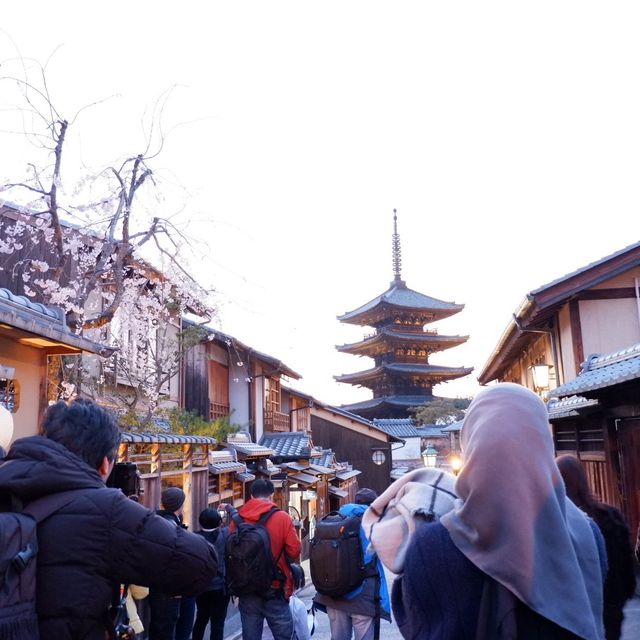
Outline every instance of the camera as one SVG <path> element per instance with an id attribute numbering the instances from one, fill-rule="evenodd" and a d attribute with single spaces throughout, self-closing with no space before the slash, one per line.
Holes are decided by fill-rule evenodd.
<path id="1" fill-rule="evenodd" d="M 135 463 L 131 462 L 119 462 L 114 465 L 113 469 L 106 482 L 107 487 L 120 489 L 128 498 L 133 495 L 138 496 L 142 493 L 140 474 Z"/>

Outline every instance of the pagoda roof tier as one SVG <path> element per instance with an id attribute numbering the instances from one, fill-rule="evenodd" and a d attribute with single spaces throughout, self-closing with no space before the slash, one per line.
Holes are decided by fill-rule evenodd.
<path id="1" fill-rule="evenodd" d="M 418 377 L 426 379 L 432 379 L 434 383 L 451 379 L 455 379 L 467 375 L 473 371 L 473 367 L 469 368 L 461 367 L 449 367 L 429 364 L 413 363 L 387 363 L 364 371 L 334 376 L 335 381 L 354 384 L 364 384 L 381 378 L 386 374 L 392 377 Z"/>
<path id="2" fill-rule="evenodd" d="M 428 346 L 428 353 L 434 353 L 462 344 L 468 340 L 469 336 L 445 336 L 430 332 L 414 332 L 398 330 L 394 327 L 383 327 L 377 333 L 367 337 L 362 341 L 337 346 L 336 349 L 341 352 L 359 355 L 366 355 L 386 352 L 392 349 L 384 349 L 385 345 L 391 345 L 400 343 L 407 344 L 417 344 Z"/>
<path id="3" fill-rule="evenodd" d="M 401 408 L 406 409 L 423 405 L 435 399 L 433 395 L 415 395 L 394 395 L 378 397 L 355 403 L 341 406 L 343 409 L 357 414 L 364 411 L 379 409 L 384 407 Z"/>
<path id="4" fill-rule="evenodd" d="M 424 323 L 440 320 L 460 312 L 465 305 L 447 302 L 419 293 L 407 287 L 404 281 L 397 279 L 392 282 L 388 290 L 360 307 L 337 317 L 339 321 L 353 324 L 373 326 L 390 317 L 392 311 L 398 310 L 424 317 Z"/>

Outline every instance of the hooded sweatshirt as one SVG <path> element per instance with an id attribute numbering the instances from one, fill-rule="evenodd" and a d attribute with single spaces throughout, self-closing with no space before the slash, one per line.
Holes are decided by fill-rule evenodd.
<path id="1" fill-rule="evenodd" d="M 216 552 L 203 538 L 174 526 L 141 505 L 127 498 L 120 490 L 107 488 L 96 470 L 60 444 L 42 436 L 35 436 L 14 441 L 7 457 L 0 463 L 0 497 L 16 496 L 26 504 L 36 499 L 67 490 L 87 489 L 38 525 L 37 608 L 41 638 L 103 640 L 108 626 L 107 613 L 115 586 L 121 583 L 144 585 L 172 594 L 193 595 L 205 589 L 217 570 Z"/>
<path id="2" fill-rule="evenodd" d="M 289 599 L 294 590 L 294 583 L 292 574 L 288 564 L 287 558 L 292 562 L 299 562 L 301 549 L 301 544 L 291 518 L 286 512 L 279 510 L 270 516 L 265 526 L 269 534 L 273 558 L 277 560 L 277 565 L 287 578 L 284 587 L 284 596 Z M 239 513 L 246 522 L 256 523 L 262 515 L 276 505 L 273 501 L 256 498 L 252 498 L 239 509 Z M 230 524 L 230 534 L 235 530 L 235 522 Z M 274 581 L 273 586 L 277 588 L 282 585 Z"/>

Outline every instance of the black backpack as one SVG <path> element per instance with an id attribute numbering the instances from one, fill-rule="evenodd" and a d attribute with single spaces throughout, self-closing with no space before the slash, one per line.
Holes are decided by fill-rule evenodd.
<path id="1" fill-rule="evenodd" d="M 361 585 L 365 578 L 377 575 L 377 566 L 375 556 L 369 564 L 364 564 L 364 554 L 360 538 L 361 516 L 345 516 L 334 510 L 317 522 L 314 536 L 310 544 L 310 570 L 312 582 L 319 593 L 335 598 L 341 597 L 349 593 Z"/>
<path id="2" fill-rule="evenodd" d="M 269 518 L 280 509 L 274 506 L 260 517 L 256 523 L 245 521 L 236 509 L 232 513 L 232 518 L 236 525 L 236 529 L 228 535 L 225 547 L 225 564 L 227 589 L 235 596 L 240 596 L 253 594 L 263 596 L 268 593 L 274 580 L 284 581 L 285 577 L 277 568 L 277 563 L 284 550 L 284 546 L 277 561 L 272 557 L 270 537 L 265 525 Z"/>
<path id="3" fill-rule="evenodd" d="M 36 610 L 36 581 L 38 544 L 37 539 L 37 525 L 72 501 L 78 494 L 87 492 L 93 489 L 79 489 L 62 492 L 41 498 L 31 503 L 27 508 L 0 512 L 0 639 L 5 640 L 40 640 Z"/>

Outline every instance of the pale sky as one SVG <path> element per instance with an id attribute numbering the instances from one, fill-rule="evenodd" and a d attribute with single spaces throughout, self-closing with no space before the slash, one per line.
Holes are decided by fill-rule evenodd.
<path id="1" fill-rule="evenodd" d="M 476 378 L 525 293 L 638 240 L 640 133 L 640 5 L 636 2 L 340 2 L 121 2 L 101 3 L 35 0 L 4 6 L 0 30 L 0 61 L 20 55 L 48 62 L 47 81 L 57 107 L 68 118 L 85 105 L 115 96 L 82 113 L 75 125 L 83 161 L 92 165 L 144 149 L 142 117 L 173 86 L 162 120 L 169 134 L 154 165 L 164 187 L 181 186 L 178 218 L 189 223 L 188 233 L 200 241 L 192 268 L 198 281 L 216 287 L 220 329 L 281 360 L 304 377 L 292 386 L 337 405 L 370 397 L 370 391 L 336 383 L 333 375 L 369 368 L 371 361 L 336 352 L 333 345 L 360 340 L 366 330 L 340 324 L 335 318 L 385 291 L 391 280 L 392 209 L 397 208 L 405 282 L 412 290 L 467 306 L 460 314 L 434 325 L 441 334 L 470 335 L 468 343 L 432 357 L 435 364 L 476 367 L 470 377 L 435 387 L 437 396 L 467 396 L 478 391 Z M 0 177 L 20 178 L 34 151 L 3 125 L 6 105 L 0 84 Z"/>

